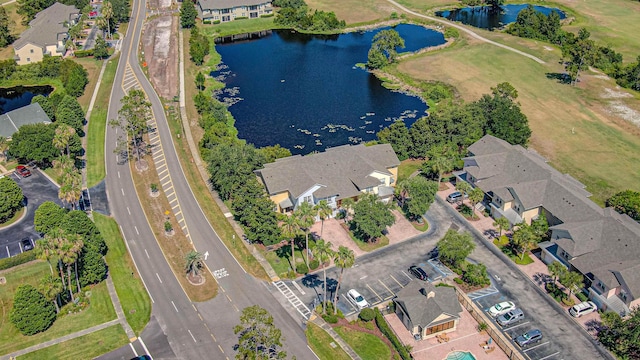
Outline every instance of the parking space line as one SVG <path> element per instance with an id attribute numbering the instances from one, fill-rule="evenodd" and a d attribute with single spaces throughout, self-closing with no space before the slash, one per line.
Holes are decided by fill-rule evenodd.
<path id="1" fill-rule="evenodd" d="M 384 299 L 378 295 L 367 283 L 366 285 L 379 299 L 381 301 Z"/>
<path id="2" fill-rule="evenodd" d="M 344 299 L 345 299 L 347 304 L 349 304 L 349 305 L 353 310 L 357 310 L 356 308 L 347 297 L 343 294 L 341 294 Z"/>
<path id="3" fill-rule="evenodd" d="M 549 341 L 542 343 L 529 348 L 523 350 L 523 352 L 526 352 L 534 349 L 539 347 L 550 343 Z"/>
<path id="4" fill-rule="evenodd" d="M 537 360 L 544 360 L 556 355 L 560 353 L 558 352 L 552 354 L 539 359 Z"/>
<path id="5" fill-rule="evenodd" d="M 158 172 L 158 176 L 162 175 L 163 173 L 168 172 L 168 168 L 166 169 L 165 169 L 161 171 Z"/>
<path id="6" fill-rule="evenodd" d="M 503 328 L 503 332 L 507 333 L 506 332 L 506 331 L 514 329 L 524 325 L 529 324 L 528 320 L 527 322 L 524 322 L 513 326 L 508 328 Z"/>
<path id="7" fill-rule="evenodd" d="M 399 285 L 403 288 L 405 287 L 391 274 L 388 275 Z"/>
<path id="8" fill-rule="evenodd" d="M 383 283 L 379 278 L 378 280 L 389 292 L 393 297 L 396 294 L 388 287 L 387 287 L 385 283 Z"/>
<path id="9" fill-rule="evenodd" d="M 412 280 L 412 278 L 407 274 L 403 271 L 401 271 L 402 274 L 406 276 L 409 280 Z"/>
<path id="10" fill-rule="evenodd" d="M 10 252 L 7 244 L 6 248 L 8 257 L 11 257 Z"/>
<path id="11" fill-rule="evenodd" d="M 170 174 L 169 174 L 166 175 L 158 180 L 160 181 L 158 182 L 163 183 L 163 180 L 170 176 Z"/>

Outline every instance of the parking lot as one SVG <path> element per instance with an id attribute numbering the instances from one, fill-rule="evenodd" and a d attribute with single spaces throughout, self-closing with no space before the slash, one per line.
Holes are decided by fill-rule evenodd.
<path id="1" fill-rule="evenodd" d="M 24 217 L 16 223 L 4 229 L 0 229 L 0 258 L 4 258 L 16 255 L 25 251 L 21 243 L 21 239 L 26 238 L 30 238 L 33 244 L 40 237 L 34 228 L 34 217 L 35 211 L 44 201 L 53 201 L 62 206 L 61 202 L 58 198 L 58 187 L 54 184 L 37 169 L 31 169 L 31 176 L 23 178 L 12 172 L 9 176 L 22 188 L 27 206 L 27 211 Z"/>
<path id="2" fill-rule="evenodd" d="M 493 322 L 514 344 L 515 348 L 520 349 L 526 357 L 532 360 L 564 359 L 573 357 L 566 354 L 561 354 L 559 347 L 554 346 L 553 339 L 545 335 L 545 331 L 543 325 L 538 323 L 524 310 L 524 319 L 514 324 L 502 327 L 493 318 Z M 496 286 L 492 285 L 490 288 L 484 289 L 467 295 L 481 308 L 487 310 L 495 304 L 506 301 L 513 301 L 502 294 Z M 532 329 L 541 329 L 543 336 L 542 340 L 537 343 L 520 348 L 514 341 L 517 337 Z M 518 302 L 514 301 L 516 307 L 519 307 Z"/>

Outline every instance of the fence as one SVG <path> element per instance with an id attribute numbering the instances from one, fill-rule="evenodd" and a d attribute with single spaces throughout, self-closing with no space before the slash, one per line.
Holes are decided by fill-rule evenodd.
<path id="1" fill-rule="evenodd" d="M 456 293 L 461 304 L 479 324 L 484 322 L 488 325 L 486 331 L 491 338 L 494 344 L 500 348 L 506 354 L 509 359 L 522 360 L 527 360 L 513 345 L 486 315 L 481 309 L 480 309 L 469 299 L 465 293 L 456 288 Z"/>

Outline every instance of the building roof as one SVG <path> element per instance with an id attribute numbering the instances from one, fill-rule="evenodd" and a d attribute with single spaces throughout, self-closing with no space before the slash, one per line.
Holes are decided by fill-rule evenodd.
<path id="1" fill-rule="evenodd" d="M 56 45 L 59 39 L 59 34 L 66 34 L 68 30 L 68 22 L 75 19 L 75 15 L 79 14 L 78 10 L 75 6 L 69 5 L 65 5 L 57 2 L 49 7 L 39 12 L 33 20 L 29 24 L 30 27 L 21 34 L 19 39 L 14 42 L 14 48 L 19 49 L 29 43 L 42 47 L 52 45 Z"/>
<path id="2" fill-rule="evenodd" d="M 394 300 L 396 304 L 402 307 L 414 326 L 426 327 L 432 324 L 436 319 L 442 315 L 448 316 L 447 321 L 458 318 L 462 308 L 459 302 L 454 288 L 448 287 L 436 287 L 427 282 L 421 282 L 413 279 L 409 284 L 399 291 L 396 298 Z"/>
<path id="3" fill-rule="evenodd" d="M 22 126 L 27 124 L 44 123 L 51 123 L 51 121 L 38 102 L 32 104 L 10 111 L 4 114 L 0 115 L 0 135 L 8 139 Z"/>
<path id="4" fill-rule="evenodd" d="M 272 195 L 288 191 L 295 199 L 315 185 L 321 186 L 314 194 L 317 198 L 324 198 L 334 196 L 341 199 L 360 195 L 365 188 L 380 185 L 380 180 L 370 175 L 376 172 L 390 174 L 388 168 L 397 167 L 400 163 L 395 153 L 389 144 L 366 146 L 362 144 L 354 146 L 346 145 L 328 149 L 324 152 L 302 156 L 298 155 L 280 159 L 272 163 L 265 164 L 263 169 L 256 170 L 256 174 L 261 177 L 269 194 Z"/>
<path id="5" fill-rule="evenodd" d="M 265 4 L 270 4 L 272 0 L 198 0 L 199 5 L 203 9 L 207 9 L 211 10 L 224 9 L 232 8 L 240 6 L 251 6 Z"/>

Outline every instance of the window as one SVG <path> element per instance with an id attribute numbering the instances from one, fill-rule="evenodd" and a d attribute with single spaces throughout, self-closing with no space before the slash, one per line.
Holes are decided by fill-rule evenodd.
<path id="1" fill-rule="evenodd" d="M 258 13 L 256 12 L 251 12 L 250 14 L 250 18 L 256 18 L 258 17 Z"/>
<path id="2" fill-rule="evenodd" d="M 383 178 L 381 178 L 380 181 L 381 184 L 385 184 L 385 179 Z"/>
<path id="3" fill-rule="evenodd" d="M 303 200 L 303 201 L 308 203 L 313 204 L 313 201 L 312 196 L 305 196 Z"/>
<path id="4" fill-rule="evenodd" d="M 598 287 L 599 287 L 604 291 L 605 289 L 606 291 L 605 286 L 601 281 L 598 281 Z"/>
<path id="5" fill-rule="evenodd" d="M 249 6 L 249 10 L 257 10 L 258 8 L 258 6 L 256 5 L 252 5 L 254 6 Z"/>
<path id="6" fill-rule="evenodd" d="M 434 334 L 442 331 L 450 329 L 454 327 L 454 321 L 449 321 L 449 322 L 441 324 L 431 327 L 427 328 L 426 335 Z"/>
<path id="7" fill-rule="evenodd" d="M 392 176 L 390 179 L 390 182 L 388 183 L 392 184 L 396 181 L 395 180 Z"/>
<path id="8" fill-rule="evenodd" d="M 623 290 L 621 290 L 620 292 L 620 296 L 626 303 L 627 299 L 627 295 L 625 291 Z"/>
<path id="9" fill-rule="evenodd" d="M 30 53 L 34 54 L 32 53 L 34 53 L 34 49 L 30 49 Z"/>
<path id="10" fill-rule="evenodd" d="M 30 58 L 27 58 L 26 61 L 29 62 L 30 62 Z"/>

